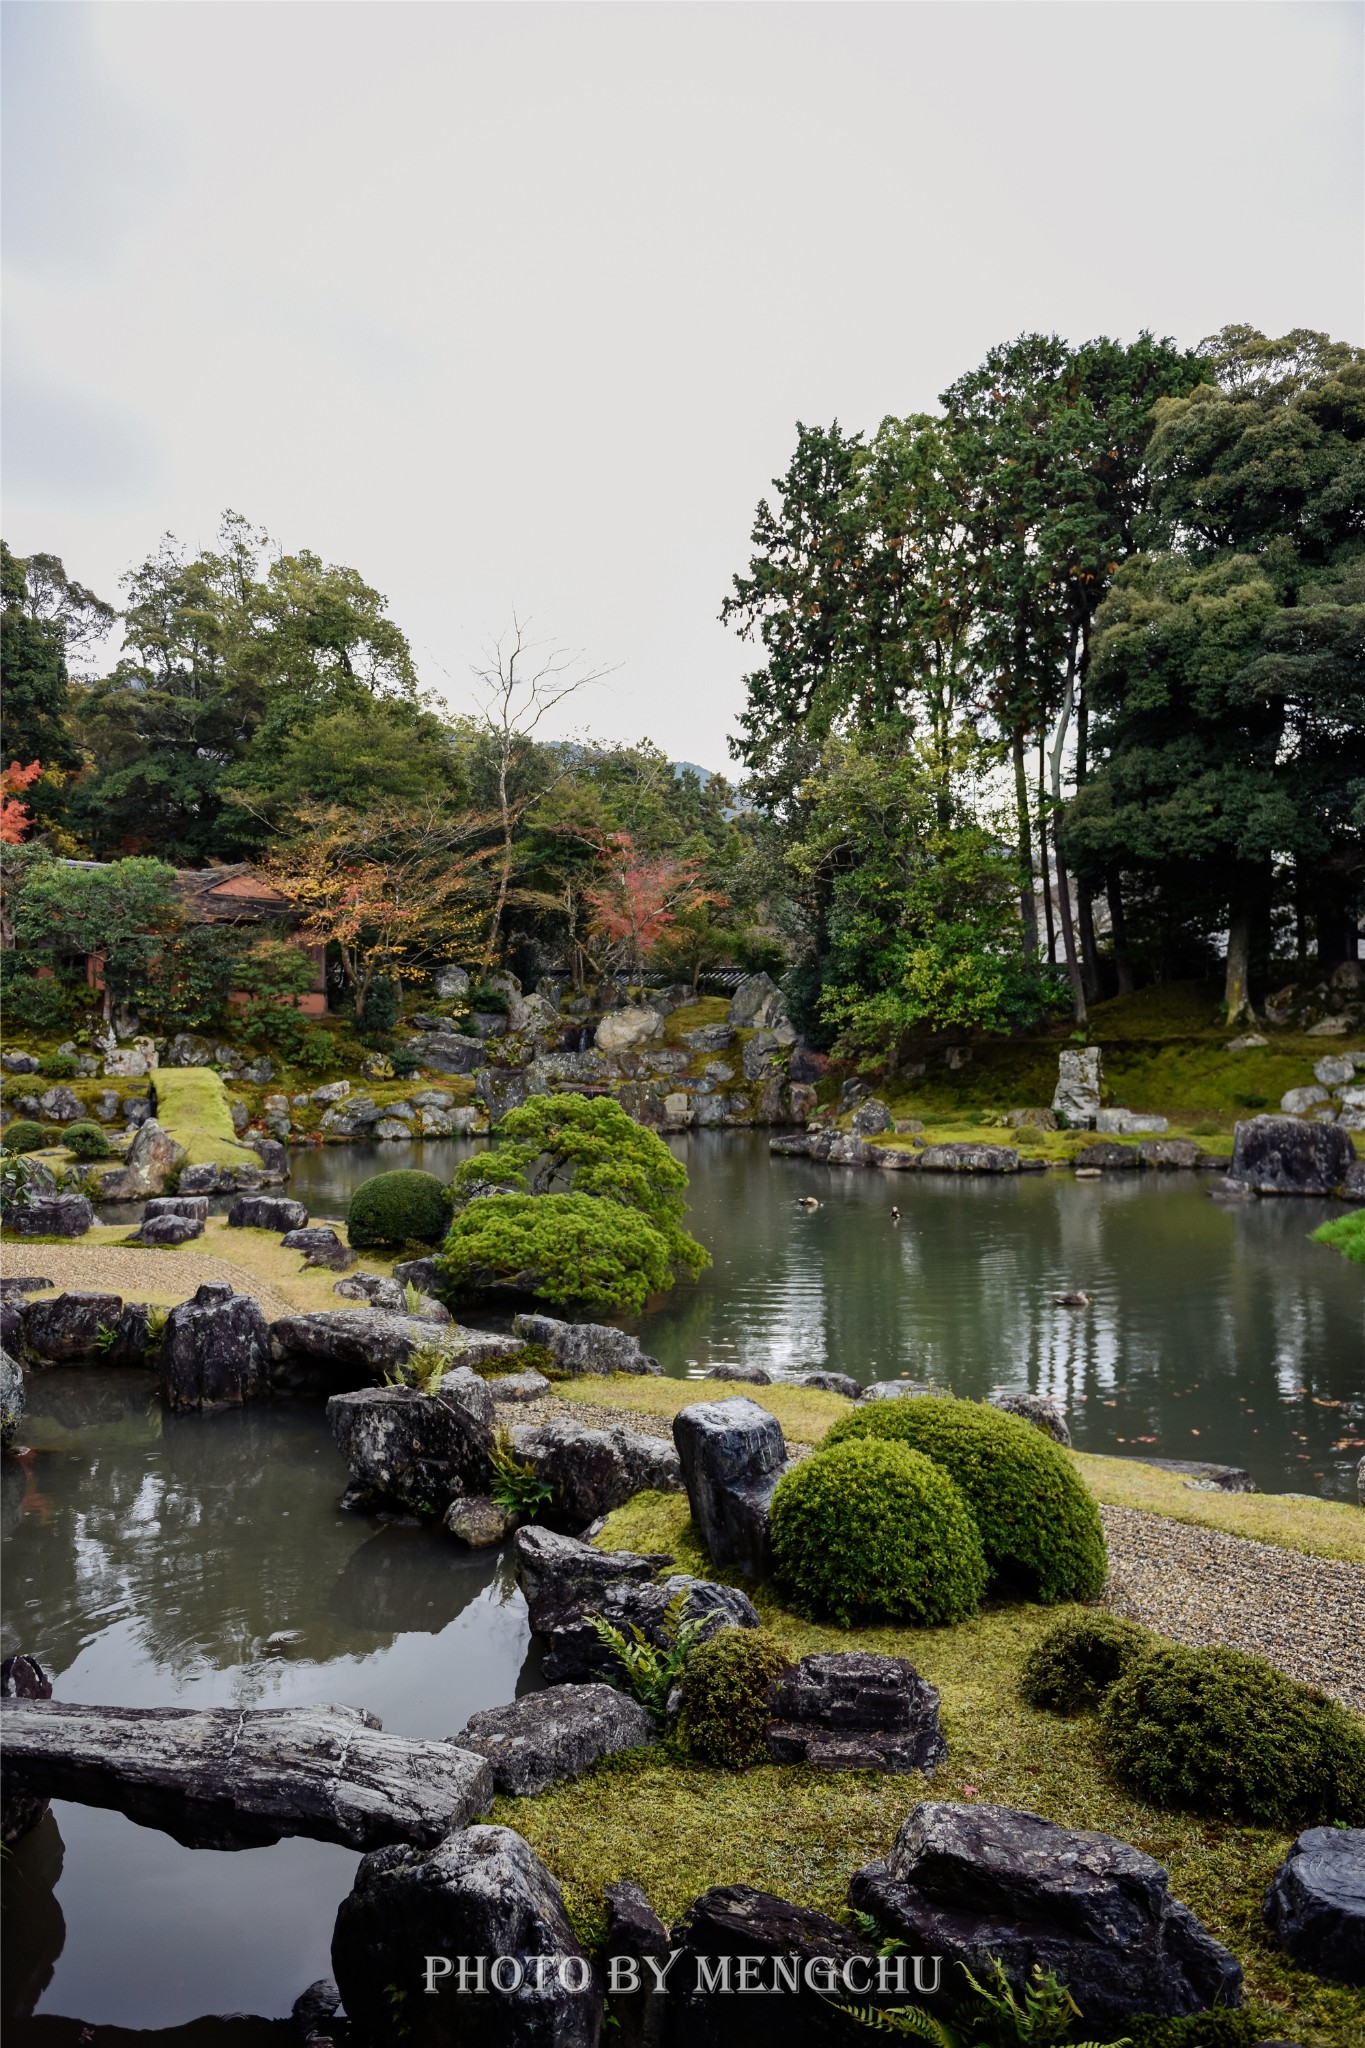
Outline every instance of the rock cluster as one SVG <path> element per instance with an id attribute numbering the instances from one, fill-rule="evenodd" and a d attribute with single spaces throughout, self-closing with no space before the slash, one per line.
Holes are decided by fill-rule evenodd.
<path id="1" fill-rule="evenodd" d="M 835 1652 L 804 1656 L 781 1681 L 773 1698 L 774 1719 L 767 1732 L 768 1751 L 775 1762 L 802 1762 L 833 1770 L 870 1769 L 901 1773 L 916 1770 L 930 1774 L 943 1759 L 947 1749 L 938 1723 L 939 1695 L 905 1659 L 866 1652 Z"/>

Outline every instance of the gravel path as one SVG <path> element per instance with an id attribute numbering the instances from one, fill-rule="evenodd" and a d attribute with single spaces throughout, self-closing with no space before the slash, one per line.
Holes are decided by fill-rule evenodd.
<path id="1" fill-rule="evenodd" d="M 26 1246 L 20 1239 L 0 1244 L 0 1275 L 13 1276 L 32 1274 L 50 1278 L 56 1290 L 107 1290 L 128 1299 L 188 1299 L 204 1281 L 229 1281 L 235 1290 L 255 1296 L 268 1320 L 298 1312 L 245 1268 L 213 1255 L 179 1247 L 170 1255 L 156 1249 L 105 1245 L 81 1245 L 79 1249 L 47 1244 Z"/>
<path id="2" fill-rule="evenodd" d="M 1259 1655 L 1291 1677 L 1327 1693 L 1359 1712 L 1365 1712 L 1365 1569 L 1124 1507 L 1100 1506 L 1110 1557 L 1109 1604 L 1173 1639 L 1196 1646 L 1225 1645 Z"/>

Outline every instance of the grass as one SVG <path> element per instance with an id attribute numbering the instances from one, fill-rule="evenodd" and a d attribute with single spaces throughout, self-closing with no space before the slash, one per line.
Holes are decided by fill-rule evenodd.
<path id="1" fill-rule="evenodd" d="M 857 1648 L 907 1657 L 940 1691 L 948 1758 L 932 1780 L 768 1766 L 741 1773 L 697 1764 L 666 1747 L 628 1753 L 532 1800 L 498 1799 L 493 1816 L 522 1833 L 564 1886 L 567 1905 L 583 1938 L 601 1938 L 603 1887 L 626 1876 L 640 1882 L 665 1921 L 672 1921 L 698 1892 L 712 1885 L 743 1882 L 839 1917 L 853 1870 L 887 1851 L 902 1820 L 924 1796 L 1021 1806 L 1069 1826 L 1102 1830 L 1148 1851 L 1170 1871 L 1173 1892 L 1243 1961 L 1249 1996 L 1265 2007 L 1265 2033 L 1316 2048 L 1355 2048 L 1365 2032 L 1365 1994 L 1323 1984 L 1283 1959 L 1260 1927 L 1260 1901 L 1290 1838 L 1273 1831 L 1161 1811 L 1111 1783 L 1097 1753 L 1091 1716 L 1066 1721 L 1025 1707 L 1014 1688 L 1027 1649 L 1068 1609 L 1000 1605 L 953 1629 L 829 1629 L 806 1622 L 761 1588 L 753 1595 L 763 1617 L 799 1654 Z M 670 1552 L 682 1568 L 709 1569 L 680 1496 L 646 1493 L 612 1515 L 598 1540 L 601 1546 Z"/>
<path id="2" fill-rule="evenodd" d="M 252 1148 L 236 1140 L 228 1097 L 222 1079 L 216 1072 L 203 1068 L 158 1068 L 152 1077 L 157 1117 L 164 1130 L 186 1148 L 188 1164 L 242 1165 L 246 1160 L 258 1160 Z"/>
<path id="3" fill-rule="evenodd" d="M 1128 1507 L 1333 1559 L 1365 1564 L 1365 1513 L 1345 1503 L 1279 1496 L 1208 1493 L 1188 1489 L 1181 1478 L 1139 1461 L 1072 1452 L 1089 1489 L 1103 1504 Z M 670 1416 L 696 1401 L 748 1396 L 777 1416 L 788 1439 L 815 1444 L 852 1405 L 842 1396 L 815 1389 L 777 1385 L 763 1386 L 716 1380 L 677 1380 L 619 1375 L 608 1377 L 575 1379 L 555 1389 L 560 1398 L 631 1412 Z"/>
<path id="4" fill-rule="evenodd" d="M 1365 1209 L 1357 1209 L 1352 1212 L 1332 1219 L 1318 1228 L 1312 1235 L 1314 1242 L 1331 1246 L 1352 1262 L 1365 1264 Z"/>

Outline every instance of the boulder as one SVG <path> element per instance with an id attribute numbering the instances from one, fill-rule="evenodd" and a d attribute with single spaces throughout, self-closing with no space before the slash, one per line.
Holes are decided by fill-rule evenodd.
<path id="1" fill-rule="evenodd" d="M 249 1194 L 237 1200 L 229 1208 L 226 1220 L 229 1227 L 257 1228 L 289 1233 L 300 1230 L 308 1224 L 308 1212 L 305 1204 L 288 1198 Z"/>
<path id="2" fill-rule="evenodd" d="M 599 1052 L 612 1055 L 632 1050 L 662 1036 L 664 1020 L 658 1011 L 650 1007 L 630 1005 L 610 1012 L 598 1023 L 595 1036 L 595 1046 Z"/>
<path id="3" fill-rule="evenodd" d="M 661 2003 L 661 2038 L 664 2048 L 819 2048 L 855 2038 L 830 1993 L 863 2005 L 872 2001 L 840 1991 L 842 1971 L 863 1995 L 875 1988 L 878 1972 L 877 1949 L 858 1934 L 821 1913 L 742 1884 L 711 1888 L 697 1898 L 671 1930 L 671 1947 L 676 1956 Z M 775 1972 L 783 1964 L 792 1973 L 779 1984 Z M 756 1995 L 736 1995 L 743 1987 Z"/>
<path id="4" fill-rule="evenodd" d="M 1159 1115 L 1137 1113 L 1123 1108 L 1097 1111 L 1094 1127 L 1098 1133 L 1113 1135 L 1162 1134 L 1168 1129 L 1168 1119 Z"/>
<path id="5" fill-rule="evenodd" d="M 745 977 L 736 987 L 727 1012 L 729 1023 L 737 1029 L 753 1028 L 770 1030 L 781 1023 L 791 1031 L 787 1043 L 795 1042 L 795 1032 L 790 1030 L 785 998 L 768 974 L 762 972 Z"/>
<path id="6" fill-rule="evenodd" d="M 948 1143 L 924 1147 L 917 1155 L 920 1169 L 926 1171 L 935 1170 L 966 1174 L 1009 1174 L 1019 1171 L 1019 1153 L 1015 1147 L 965 1143 Z"/>
<path id="7" fill-rule="evenodd" d="M 918 1381 L 905 1378 L 871 1383 L 861 1389 L 858 1399 L 863 1402 L 886 1399 L 932 1397 L 942 1392 L 932 1381 Z"/>
<path id="8" fill-rule="evenodd" d="M 1112 1141 L 1103 1141 L 1083 1148 L 1072 1160 L 1073 1167 L 1089 1171 L 1110 1171 L 1137 1170 L 1140 1165 L 1139 1149 Z"/>
<path id="9" fill-rule="evenodd" d="M 0 1346 L 18 1356 L 23 1352 L 23 1333 L 27 1312 L 27 1303 L 21 1294 L 6 1290 L 0 1292 Z"/>
<path id="10" fill-rule="evenodd" d="M 182 1214 L 163 1214 L 145 1217 L 137 1234 L 138 1241 L 145 1244 L 179 1245 L 202 1236 L 205 1226 L 203 1220 Z"/>
<path id="11" fill-rule="evenodd" d="M 708 1366 L 706 1376 L 713 1379 L 760 1385 L 771 1385 L 774 1377 L 762 1367 L 739 1364 L 721 1363 Z"/>
<path id="12" fill-rule="evenodd" d="M 535 1402 L 549 1396 L 552 1391 L 552 1382 L 539 1372 L 529 1369 L 488 1379 L 486 1383 L 495 1403 L 517 1405 Z"/>
<path id="13" fill-rule="evenodd" d="M 26 1205 L 13 1207 L 5 1214 L 5 1229 L 17 1237 L 53 1236 L 72 1237 L 83 1235 L 93 1226 L 95 1219 L 93 1207 L 84 1196 L 73 1194 L 38 1194 L 30 1197 Z"/>
<path id="14" fill-rule="evenodd" d="M 165 1063 L 172 1067 L 206 1067 L 213 1063 L 214 1048 L 208 1039 L 190 1032 L 181 1032 L 173 1036 L 166 1050 Z"/>
<path id="15" fill-rule="evenodd" d="M 1060 1051 L 1058 1078 L 1052 1104 L 1053 1113 L 1064 1127 L 1087 1129 L 1095 1127 L 1095 1120 L 1099 1112 L 1102 1077 L 1100 1048 L 1091 1046 L 1081 1049 L 1068 1049 Z"/>
<path id="16" fill-rule="evenodd" d="M 939 1723 L 939 1696 L 906 1659 L 867 1652 L 833 1652 L 804 1656 L 779 1682 L 772 1700 L 773 1719 L 767 1734 L 769 1753 L 775 1762 L 801 1762 L 836 1770 L 869 1769 L 899 1773 L 917 1770 L 930 1774 L 947 1754 Z"/>
<path id="17" fill-rule="evenodd" d="M 1365 1988 L 1365 1829 L 1319 1826 L 1300 1833 L 1273 1876 L 1263 1907 L 1263 1920 L 1295 1962 L 1325 1979 Z"/>
<path id="18" fill-rule="evenodd" d="M 662 1375 L 662 1368 L 657 1360 L 643 1353 L 638 1338 L 610 1326 L 591 1323 L 570 1323 L 539 1314 L 518 1314 L 513 1321 L 514 1334 L 525 1343 L 544 1346 L 552 1352 L 557 1367 L 571 1375 L 624 1373 Z"/>
<path id="19" fill-rule="evenodd" d="M 527 1601 L 531 1628 L 540 1633 L 550 1617 L 570 1607 L 599 1605 L 610 1586 L 620 1582 L 652 1583 L 657 1565 L 673 1561 L 634 1553 L 603 1551 L 589 1543 L 537 1525 L 518 1530 L 515 1542 L 515 1565 L 518 1581 Z"/>
<path id="20" fill-rule="evenodd" d="M 425 1256 L 416 1259 L 400 1262 L 393 1267 L 393 1277 L 403 1286 L 413 1284 L 423 1293 L 434 1293 L 442 1279 L 434 1256 Z"/>
<path id="21" fill-rule="evenodd" d="M 867 1140 L 849 1132 L 834 1135 L 830 1138 L 825 1156 L 831 1164 L 845 1164 L 853 1166 L 875 1165 L 877 1161 L 880 1149 Z M 810 1156 L 818 1156 L 813 1147 Z"/>
<path id="22" fill-rule="evenodd" d="M 1325 1055 L 1316 1062 L 1313 1070 L 1316 1081 L 1325 1088 L 1333 1089 L 1348 1087 L 1354 1079 L 1357 1062 L 1355 1056 L 1348 1054 L 1336 1055 Z"/>
<path id="23" fill-rule="evenodd" d="M 607 1585 L 600 1600 L 552 1610 L 541 1602 L 532 1611 L 532 1627 L 548 1639 L 542 1674 L 552 1684 L 619 1677 L 619 1667 L 597 1633 L 593 1617 L 600 1615 L 629 1637 L 633 1627 L 658 1648 L 666 1647 L 671 1638 L 666 1623 L 667 1610 L 677 1596 L 683 1595 L 682 1619 L 699 1621 L 701 1641 L 727 1626 L 758 1627 L 759 1617 L 751 1602 L 737 1589 L 677 1573 L 659 1583 L 643 1584 L 625 1577 Z"/>
<path id="24" fill-rule="evenodd" d="M 50 1122 L 67 1123 L 84 1117 L 86 1108 L 70 1088 L 59 1085 L 47 1088 L 38 1098 L 39 1107 L 43 1119 Z"/>
<path id="25" fill-rule="evenodd" d="M 118 1049 L 108 1054 L 103 1061 L 103 1074 L 109 1078 L 144 1078 L 151 1069 L 145 1055 L 133 1047 Z"/>
<path id="26" fill-rule="evenodd" d="M 872 1097 L 859 1104 L 852 1116 L 850 1128 L 857 1136 L 870 1137 L 892 1130 L 893 1120 L 889 1107 L 878 1098 Z"/>
<path id="27" fill-rule="evenodd" d="M 359 1136 L 368 1132 L 380 1119 L 382 1112 L 369 1096 L 362 1093 L 350 1096 L 324 1110 L 320 1125 L 322 1135 L 346 1138 Z"/>
<path id="28" fill-rule="evenodd" d="M 329 1106 L 348 1097 L 351 1090 L 351 1082 L 345 1078 L 318 1087 L 311 1091 L 309 1100 L 315 1104 L 321 1106 Z"/>
<path id="29" fill-rule="evenodd" d="M 154 1117 L 148 1117 L 138 1128 L 127 1152 L 119 1182 L 118 1199 L 134 1199 L 162 1193 L 168 1178 L 186 1166 L 188 1155 L 185 1147 L 167 1133 Z M 182 1172 L 180 1192 L 188 1191 L 183 1186 L 185 1176 Z"/>
<path id="30" fill-rule="evenodd" d="M 1288 1090 L 1281 1097 L 1280 1108 L 1284 1114 L 1296 1117 L 1307 1116 L 1318 1104 L 1326 1104 L 1330 1099 L 1328 1090 L 1325 1086 L 1309 1085 Z"/>
<path id="31" fill-rule="evenodd" d="M 767 1079 L 780 1069 L 783 1048 L 778 1035 L 765 1029 L 754 1032 L 743 1048 L 742 1063 L 745 1080 L 759 1082 Z"/>
<path id="32" fill-rule="evenodd" d="M 238 1404 L 269 1392 L 269 1329 L 256 1299 L 236 1293 L 227 1282 L 203 1282 L 192 1299 L 170 1310 L 157 1354 L 163 1396 L 174 1409 L 193 1409 Z"/>
<path id="33" fill-rule="evenodd" d="M 271 1377 L 277 1391 L 332 1392 L 351 1387 L 376 1386 L 395 1375 L 414 1350 L 435 1340 L 433 1324 L 420 1318 L 367 1308 L 314 1312 L 276 1319 L 270 1326 Z M 443 1331 L 438 1339 L 449 1351 L 455 1364 L 465 1332 Z"/>
<path id="34" fill-rule="evenodd" d="M 1241 2001 L 1241 1966 L 1171 1894 L 1167 1872 L 1149 1856 L 1103 1833 L 1069 1830 L 1030 1813 L 997 1806 L 926 1801 L 903 1822 L 889 1856 L 857 1870 L 848 1891 L 850 1905 L 873 1915 L 885 1934 L 905 1940 L 915 1952 L 964 1964 L 980 1977 L 998 1956 L 1014 1988 L 1022 1993 L 1035 1966 L 1052 1971 L 1069 1987 L 1089 2030 L 1120 2025 L 1135 2012 L 1171 2018 Z"/>
<path id="35" fill-rule="evenodd" d="M 284 1184 L 291 1178 L 291 1171 L 287 1147 L 276 1138 L 257 1136 L 250 1142 L 261 1162 L 263 1184 L 269 1185 Z"/>
<path id="36" fill-rule="evenodd" d="M 39 1062 L 35 1056 L 24 1052 L 8 1052 L 0 1056 L 0 1068 L 11 1074 L 31 1074 L 38 1071 Z"/>
<path id="37" fill-rule="evenodd" d="M 409 1308 L 406 1284 L 401 1284 L 394 1278 L 360 1271 L 336 1282 L 333 1291 L 344 1298 L 367 1301 L 374 1307 L 393 1313 L 410 1315 L 422 1321 L 444 1326 L 450 1326 L 453 1320 L 448 1310 L 434 1298 L 419 1293 L 417 1305 Z"/>
<path id="38" fill-rule="evenodd" d="M 508 997 L 508 1027 L 512 1033 L 527 1033 L 545 1038 L 557 1045 L 561 1028 L 561 1020 L 557 1006 L 538 992 L 527 995 L 515 994 Z"/>
<path id="39" fill-rule="evenodd" d="M 786 1114 L 790 1121 L 801 1123 L 805 1122 L 816 1114 L 818 1107 L 818 1098 L 814 1085 L 792 1081 L 786 1091 Z"/>
<path id="40" fill-rule="evenodd" d="M 1069 1428 L 1060 1410 L 1051 1399 L 1029 1392 L 1009 1392 L 990 1397 L 990 1405 L 1004 1412 L 1017 1416 L 1048 1434 L 1061 1444 L 1070 1448 L 1072 1440 Z"/>
<path id="41" fill-rule="evenodd" d="M 466 1368 L 457 1368 L 444 1374 L 435 1393 L 424 1393 L 413 1387 L 388 1386 L 338 1394 L 327 1402 L 327 1417 L 332 1436 L 355 1485 L 368 1495 L 424 1515 L 441 1517 L 453 1499 L 466 1494 L 486 1494 L 490 1479 L 489 1458 L 493 1443 L 493 1402 L 483 1381 Z"/>
<path id="42" fill-rule="evenodd" d="M 351 2027 L 378 2048 L 409 2040 L 419 2017 L 421 2042 L 459 2040 L 463 2048 L 597 2048 L 602 2018 L 602 1994 L 566 1913 L 560 1888 L 522 1838 L 504 1826 L 476 1825 L 449 1834 L 430 1851 L 393 1847 L 368 1855 L 358 1867 L 352 1891 L 339 1908 L 332 1948 L 333 1969 Z M 498 1959 L 500 1981 L 517 1988 L 461 1995 L 454 1972 L 460 1958 Z M 449 1977 L 437 1975 L 441 1961 L 451 1964 Z"/>
<path id="43" fill-rule="evenodd" d="M 231 1194 L 254 1190 L 262 1185 L 268 1177 L 262 1166 L 256 1164 L 224 1165 L 210 1162 L 185 1166 L 180 1173 L 178 1185 L 180 1192 L 202 1194 Z"/>
<path id="44" fill-rule="evenodd" d="M 789 1064 L 790 1081 L 814 1086 L 822 1080 L 828 1070 L 829 1058 L 809 1045 L 804 1039 L 798 1038 L 792 1046 Z"/>
<path id="45" fill-rule="evenodd" d="M 852 1376 L 832 1371 L 816 1370 L 795 1375 L 792 1383 L 834 1393 L 850 1400 L 858 1400 L 862 1390 L 859 1383 Z"/>
<path id="46" fill-rule="evenodd" d="M 452 1500 L 443 1517 L 443 1527 L 451 1534 L 471 1548 L 489 1548 L 501 1544 L 515 1526 L 516 1516 L 487 1495 L 465 1495 Z"/>
<path id="47" fill-rule="evenodd" d="M 463 1001 L 469 994 L 471 985 L 470 976 L 466 970 L 449 962 L 434 969 L 432 975 L 433 988 L 438 998 L 447 1001 Z"/>
<path id="48" fill-rule="evenodd" d="M 509 1432 L 513 1448 L 553 1490 L 553 1512 L 571 1526 L 582 1527 L 621 1506 L 641 1490 L 681 1491 L 682 1475 L 676 1452 L 658 1437 L 638 1433 L 621 1424 L 597 1430 L 568 1418 L 537 1424 L 514 1425 Z"/>
<path id="49" fill-rule="evenodd" d="M 305 1255 L 305 1266 L 320 1267 L 336 1271 L 344 1271 L 355 1263 L 356 1256 L 331 1227 L 312 1226 L 289 1230 L 282 1239 L 282 1248 L 298 1251 Z"/>
<path id="50" fill-rule="evenodd" d="M 92 1290 L 70 1290 L 53 1298 L 32 1302 L 25 1321 L 25 1339 L 28 1350 L 35 1357 L 47 1363 L 70 1363 L 108 1355 L 100 1350 L 101 1333 L 117 1329 L 123 1312 L 123 1301 L 119 1295 Z"/>
<path id="51" fill-rule="evenodd" d="M 723 1052 L 734 1044 L 736 1035 L 734 1027 L 727 1022 L 716 1022 L 681 1034 L 683 1044 L 695 1054 L 713 1054 Z"/>
<path id="52" fill-rule="evenodd" d="M 1232 1162 L 1229 1178 L 1265 1195 L 1329 1196 L 1344 1181 L 1356 1158 L 1350 1134 L 1336 1126 L 1305 1123 L 1286 1116 L 1260 1115 L 1235 1125 Z"/>
<path id="53" fill-rule="evenodd" d="M 888 1146 L 870 1148 L 872 1156 L 865 1162 L 884 1171 L 896 1172 L 914 1170 L 923 1164 L 927 1147 L 920 1151 Z M 1014 1169 L 972 1168 L 971 1171 L 1008 1171 Z"/>
<path id="54" fill-rule="evenodd" d="M 773 1492 L 787 1467 L 787 1452 L 779 1423 L 769 1411 L 744 1396 L 732 1399 L 693 1404 L 675 1416 L 673 1430 L 693 1517 L 712 1563 L 760 1580 L 772 1572 L 768 1512 Z"/>
<path id="55" fill-rule="evenodd" d="M 207 1220 L 209 1209 L 208 1198 L 204 1196 L 175 1194 L 171 1196 L 156 1196 L 147 1200 L 144 1210 L 144 1220 L 149 1217 L 169 1215 Z"/>
<path id="56" fill-rule="evenodd" d="M 0 1349 L 0 1444 L 7 1448 L 12 1444 L 25 1409 L 25 1391 L 22 1369 L 7 1349 Z"/>
<path id="57" fill-rule="evenodd" d="M 661 1960 L 669 1953 L 669 1934 L 641 1886 L 627 1878 L 605 1888 L 605 1931 L 598 1958 L 608 1973 L 610 2015 L 615 2024 L 613 2038 L 623 2048 L 658 2048 L 659 2030 L 667 2004 L 667 1992 L 655 1988 L 654 1973 L 644 1966 L 646 1957 Z M 640 1982 L 630 1990 L 633 1969 Z M 622 1988 L 612 1990 L 612 1970 L 616 1971 L 615 1983 Z"/>
<path id="58" fill-rule="evenodd" d="M 1200 1164 L 1203 1156 L 1200 1147 L 1191 1140 L 1173 1139 L 1158 1139 L 1140 1143 L 1137 1149 L 1139 1161 L 1143 1168 L 1159 1170 L 1195 1170 Z"/>
<path id="59" fill-rule="evenodd" d="M 1144 1457 L 1141 1462 L 1183 1476 L 1188 1484 L 1198 1489 L 1234 1493 L 1251 1493 L 1257 1490 L 1251 1475 L 1245 1469 L 1199 1460 L 1185 1460 Z"/>
<path id="60" fill-rule="evenodd" d="M 461 1747 L 486 1757 L 492 1766 L 496 1790 L 512 1796 L 533 1796 L 555 1784 L 578 1777 L 605 1755 L 656 1743 L 660 1730 L 653 1716 L 632 1697 L 608 1684 L 559 1685 L 472 1715 L 462 1731 L 450 1739 Z"/>

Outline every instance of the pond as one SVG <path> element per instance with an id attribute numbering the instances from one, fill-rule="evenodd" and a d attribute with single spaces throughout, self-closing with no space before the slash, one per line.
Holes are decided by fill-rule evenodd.
<path id="1" fill-rule="evenodd" d="M 1245 1463 L 1262 1488 L 1350 1497 L 1365 1412 L 1365 1291 L 1360 1270 L 1307 1240 L 1329 1206 L 1289 1201 L 1220 1207 L 1195 1176 L 891 1177 L 770 1157 L 763 1133 L 699 1133 L 671 1141 L 692 1174 L 692 1224 L 715 1261 L 697 1286 L 681 1288 L 633 1325 L 670 1374 L 685 1376 L 720 1360 L 762 1364 L 777 1373 L 827 1366 L 867 1380 L 908 1372 L 972 1395 L 1028 1386 L 1057 1396 L 1083 1449 Z M 209 1417 L 164 1415 L 144 1375 L 61 1369 L 30 1376 L 25 1458 L 4 1463 L 6 1653 L 22 1645 L 46 1662 L 60 1699 L 120 1705 L 249 1705 L 335 1700 L 371 1709 L 395 1732 L 440 1738 L 458 1731 L 469 1714 L 540 1683 L 523 1604 L 504 1556 L 463 1552 L 438 1535 L 339 1512 L 342 1472 L 319 1408 L 297 1403 Z M 158 2028 L 225 2011 L 281 2017 L 308 1983 L 327 1972 L 331 1925 L 358 1858 L 343 1848 L 298 1840 L 238 1853 L 189 1850 L 110 1813 L 60 1803 L 4 1864 L 5 2014 L 14 2042 L 57 2039 L 40 2022 L 58 2014 L 99 2026 Z M 378 1168 L 418 1163 L 447 1178 L 468 1146 L 445 1142 L 300 1151 L 291 1188 L 317 1215 L 343 1214 L 350 1188 Z M 1057 1308 L 1052 1294 L 1079 1289 L 1093 1298 L 1087 1311 Z M 183 2048 L 206 2048 L 222 2034 L 187 2027 Z"/>

